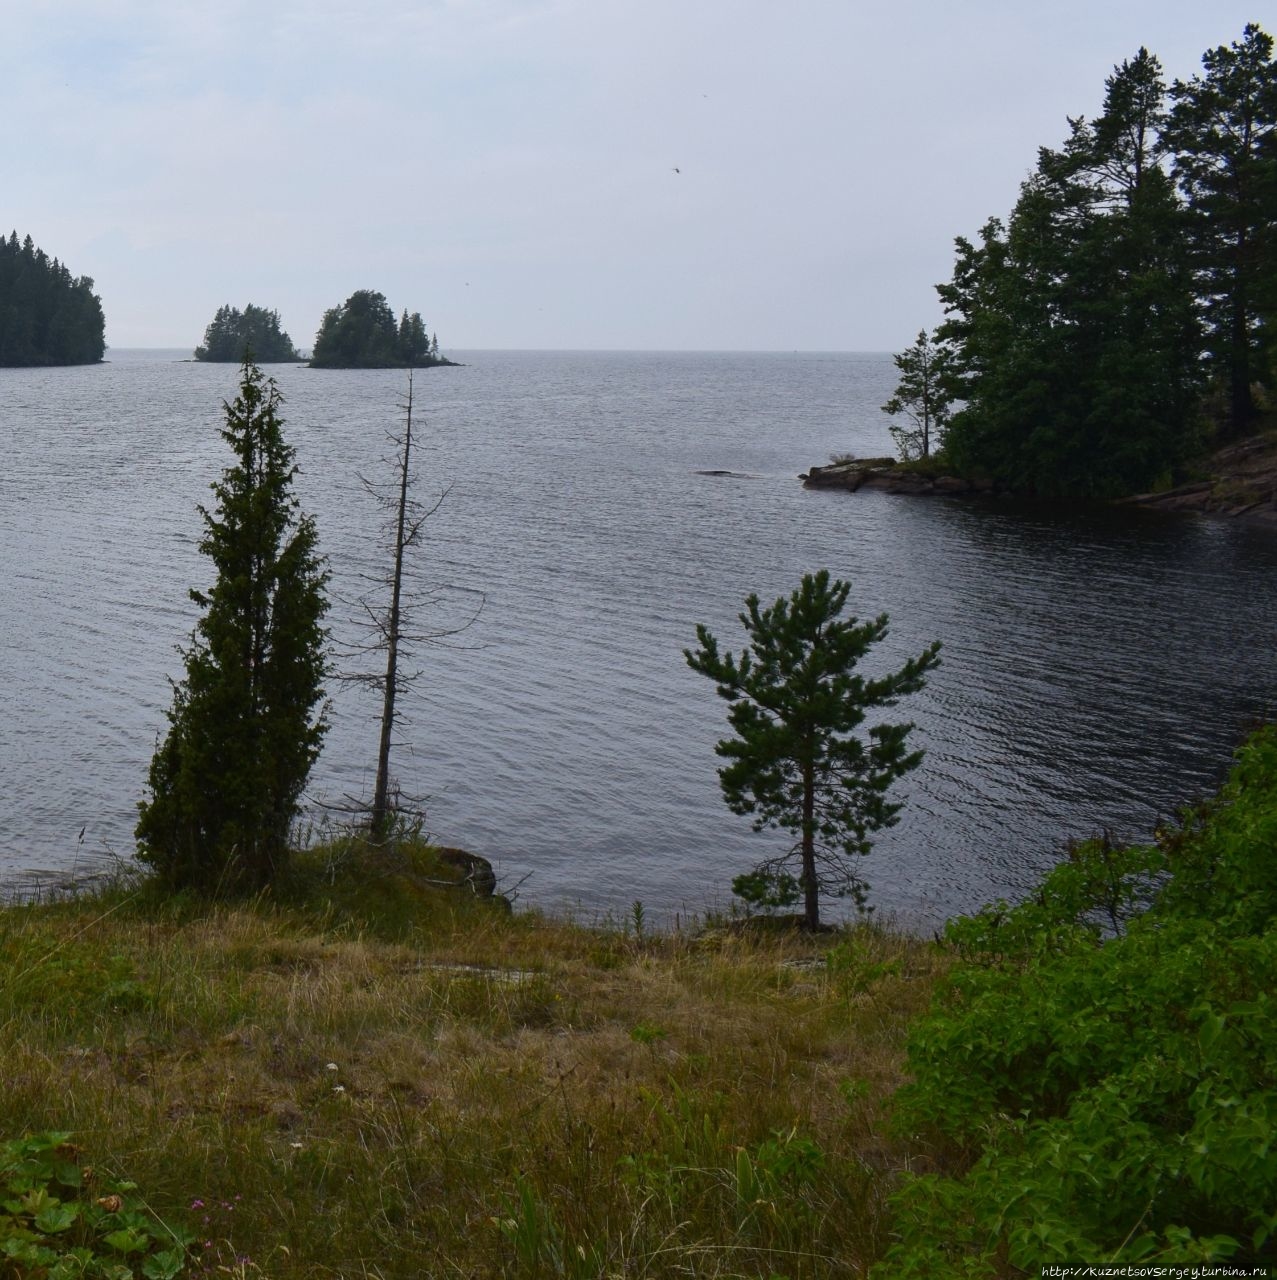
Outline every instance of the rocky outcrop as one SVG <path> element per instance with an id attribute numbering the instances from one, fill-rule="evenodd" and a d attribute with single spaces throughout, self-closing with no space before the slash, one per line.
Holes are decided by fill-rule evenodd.
<path id="1" fill-rule="evenodd" d="M 1214 454 L 1204 468 L 1210 472 L 1209 478 L 1197 480 L 1163 492 L 1137 495 L 1122 501 L 1147 509 L 1198 513 L 1205 515 L 1247 519 L 1277 526 L 1277 434 L 1271 431 L 1229 445 Z"/>
<path id="2" fill-rule="evenodd" d="M 481 856 L 456 847 L 440 847 L 434 851 L 441 864 L 456 873 L 458 885 L 466 888 L 479 897 L 489 898 L 495 894 L 497 881 L 491 862 Z"/>
<path id="3" fill-rule="evenodd" d="M 893 458 L 844 459 L 826 467 L 815 467 L 799 477 L 807 488 L 840 489 L 855 493 L 862 489 L 878 490 L 893 494 L 951 496 L 964 496 L 994 492 L 993 483 L 949 475 L 931 475 L 900 464 Z"/>
<path id="4" fill-rule="evenodd" d="M 1240 518 L 1277 526 L 1277 429 L 1270 414 L 1266 431 L 1222 448 L 1199 465 L 1203 477 L 1162 492 L 1141 494 L 1118 500 L 1120 504 L 1155 510 L 1192 513 L 1225 518 Z M 928 476 L 912 466 L 902 466 L 893 458 L 849 459 L 812 469 L 799 477 L 806 487 L 858 491 L 863 489 L 910 495 L 971 496 L 999 492 L 993 482 L 940 474 Z"/>

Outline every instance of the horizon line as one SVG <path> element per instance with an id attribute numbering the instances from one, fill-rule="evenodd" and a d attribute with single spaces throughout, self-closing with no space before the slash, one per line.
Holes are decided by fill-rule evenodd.
<path id="1" fill-rule="evenodd" d="M 678 347 L 578 347 L 470 346 L 460 345 L 440 350 L 444 352 L 519 352 L 537 354 L 687 354 L 836 355 L 895 354 L 892 348 L 846 348 Z M 172 351 L 193 352 L 195 348 L 187 344 L 108 344 L 105 351 Z M 303 355 L 303 359 L 309 359 L 310 355 Z"/>

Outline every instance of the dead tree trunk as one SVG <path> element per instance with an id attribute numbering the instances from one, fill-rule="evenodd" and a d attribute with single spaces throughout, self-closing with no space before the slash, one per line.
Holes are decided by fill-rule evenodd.
<path id="1" fill-rule="evenodd" d="M 373 839 L 383 839 L 389 827 L 389 767 L 398 679 L 402 583 L 406 539 L 413 422 L 413 376 L 410 368 L 409 373 L 404 432 L 398 459 L 398 497 L 395 526 L 390 606 L 385 628 L 386 664 L 377 769 L 370 823 Z M 411 531 L 414 538 L 417 530 L 414 526 Z"/>

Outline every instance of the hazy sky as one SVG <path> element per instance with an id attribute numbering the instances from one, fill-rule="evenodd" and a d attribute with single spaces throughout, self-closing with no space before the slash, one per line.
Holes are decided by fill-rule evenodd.
<path id="1" fill-rule="evenodd" d="M 953 238 L 1008 210 L 1040 146 L 1063 140 L 1067 115 L 1095 114 L 1111 67 L 1146 44 L 1172 78 L 1197 72 L 1203 49 L 1238 39 L 1256 4 L 1192 0 L 596 0 L 119 0 L 0 0 L 0 220 L 97 282 L 112 346 L 195 346 L 219 304 L 273 306 L 296 343 L 309 346 L 323 312 L 360 287 L 382 290 L 393 308 L 419 310 L 443 346 L 815 350 L 898 349 L 940 316 L 932 285 L 950 274 Z"/>

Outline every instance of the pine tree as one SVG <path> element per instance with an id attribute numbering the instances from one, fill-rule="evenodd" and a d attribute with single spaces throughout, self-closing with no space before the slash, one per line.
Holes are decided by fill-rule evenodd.
<path id="1" fill-rule="evenodd" d="M 889 429 L 904 460 L 928 458 L 934 450 L 942 447 L 952 401 L 945 385 L 946 372 L 950 354 L 948 347 L 922 330 L 911 347 L 892 357 L 901 377 L 894 394 L 882 407 L 884 412 L 894 417 L 902 414 L 910 425 L 892 424 Z"/>
<path id="2" fill-rule="evenodd" d="M 1173 85 L 1170 136 L 1176 153 L 1175 173 L 1189 203 L 1189 225 L 1213 368 L 1227 391 L 1230 423 L 1234 432 L 1243 430 L 1256 411 L 1250 386 L 1264 371 L 1265 327 L 1277 323 L 1277 68 L 1272 37 L 1253 24 L 1246 25 L 1241 41 L 1209 51 L 1203 57 L 1203 74 Z"/>
<path id="3" fill-rule="evenodd" d="M 936 335 L 953 349 L 948 371 L 950 388 L 959 407 L 953 412 L 946 435 L 946 450 L 956 468 L 964 474 L 983 473 L 1010 487 L 1021 487 L 1032 468 L 1028 445 L 1029 425 L 1038 422 L 1048 410 L 1054 394 L 1048 357 L 1044 357 L 1043 303 L 1030 288 L 1019 261 L 1014 259 L 1007 227 L 1000 219 L 990 218 L 981 229 L 977 243 L 958 236 L 952 280 L 936 288 L 948 317 Z"/>
<path id="4" fill-rule="evenodd" d="M 218 503 L 214 512 L 199 508 L 205 527 L 199 550 L 213 561 L 217 579 L 209 592 L 190 591 L 202 613 L 185 656 L 186 678 L 175 686 L 168 733 L 154 755 L 149 776 L 150 796 L 139 805 L 139 855 L 171 889 L 216 894 L 256 890 L 271 883 L 287 865 L 289 832 L 327 727 L 322 710 L 327 579 L 312 518 L 301 514 L 293 492 L 294 452 L 283 440 L 278 409 L 283 399 L 274 383 L 246 360 L 236 401 L 225 405 L 224 437 L 237 459 L 211 487 Z"/>
<path id="5" fill-rule="evenodd" d="M 1186 235 L 1186 215 L 1163 164 L 1168 153 L 1166 93 L 1159 60 L 1142 47 L 1134 58 L 1119 64 L 1106 82 L 1104 110 L 1094 122 L 1072 121 L 1073 135 L 1062 154 L 1043 152 L 1040 167 L 1057 185 L 1066 219 L 1076 209 L 1078 233 L 1070 254 L 1062 317 L 1073 325 L 1074 376 L 1087 401 L 1078 410 L 1081 438 L 1098 481 L 1091 492 L 1128 492 L 1165 478 L 1197 448 L 1201 342 Z"/>
<path id="6" fill-rule="evenodd" d="M 1140 490 L 1167 477 L 1197 446 L 1196 415 L 1200 342 L 1181 208 L 1163 167 L 1164 92 L 1158 61 L 1143 49 L 1108 78 L 1103 113 L 1094 121 L 1070 120 L 1070 135 L 1061 151 L 1043 149 L 1005 228 L 995 220 L 985 226 L 980 247 L 961 240 L 953 280 L 938 289 L 950 318 L 937 334 L 954 346 L 952 392 L 962 403 L 948 431 L 948 450 L 957 467 L 987 473 L 1010 487 L 1044 493 L 1103 497 Z"/>
<path id="7" fill-rule="evenodd" d="M 894 673 L 872 680 L 854 672 L 858 662 L 887 633 L 887 615 L 866 621 L 839 618 L 851 587 L 822 571 L 804 575 L 799 589 L 764 610 L 752 594 L 740 619 L 749 636 L 749 648 L 738 657 L 720 654 L 717 639 L 703 626 L 696 627 L 700 649 L 683 653 L 690 667 L 716 681 L 718 694 L 732 705 L 727 718 L 738 736 L 718 742 L 716 753 L 730 762 L 718 772 L 724 799 L 733 812 L 755 816 L 755 831 L 774 826 L 797 834 L 793 848 L 733 882 L 734 891 L 751 903 L 768 906 L 790 905 L 803 895 L 805 926 L 818 929 L 820 892 L 851 896 L 863 906 L 866 887 L 854 861 L 870 851 L 870 833 L 895 823 L 901 805 L 885 798 L 890 783 L 919 764 L 923 753 L 906 749 L 911 724 L 874 724 L 863 737 L 856 733 L 869 713 L 923 687 L 926 672 L 938 663 L 939 644 L 933 644 Z M 796 878 L 784 869 L 796 857 L 800 874 Z"/>

